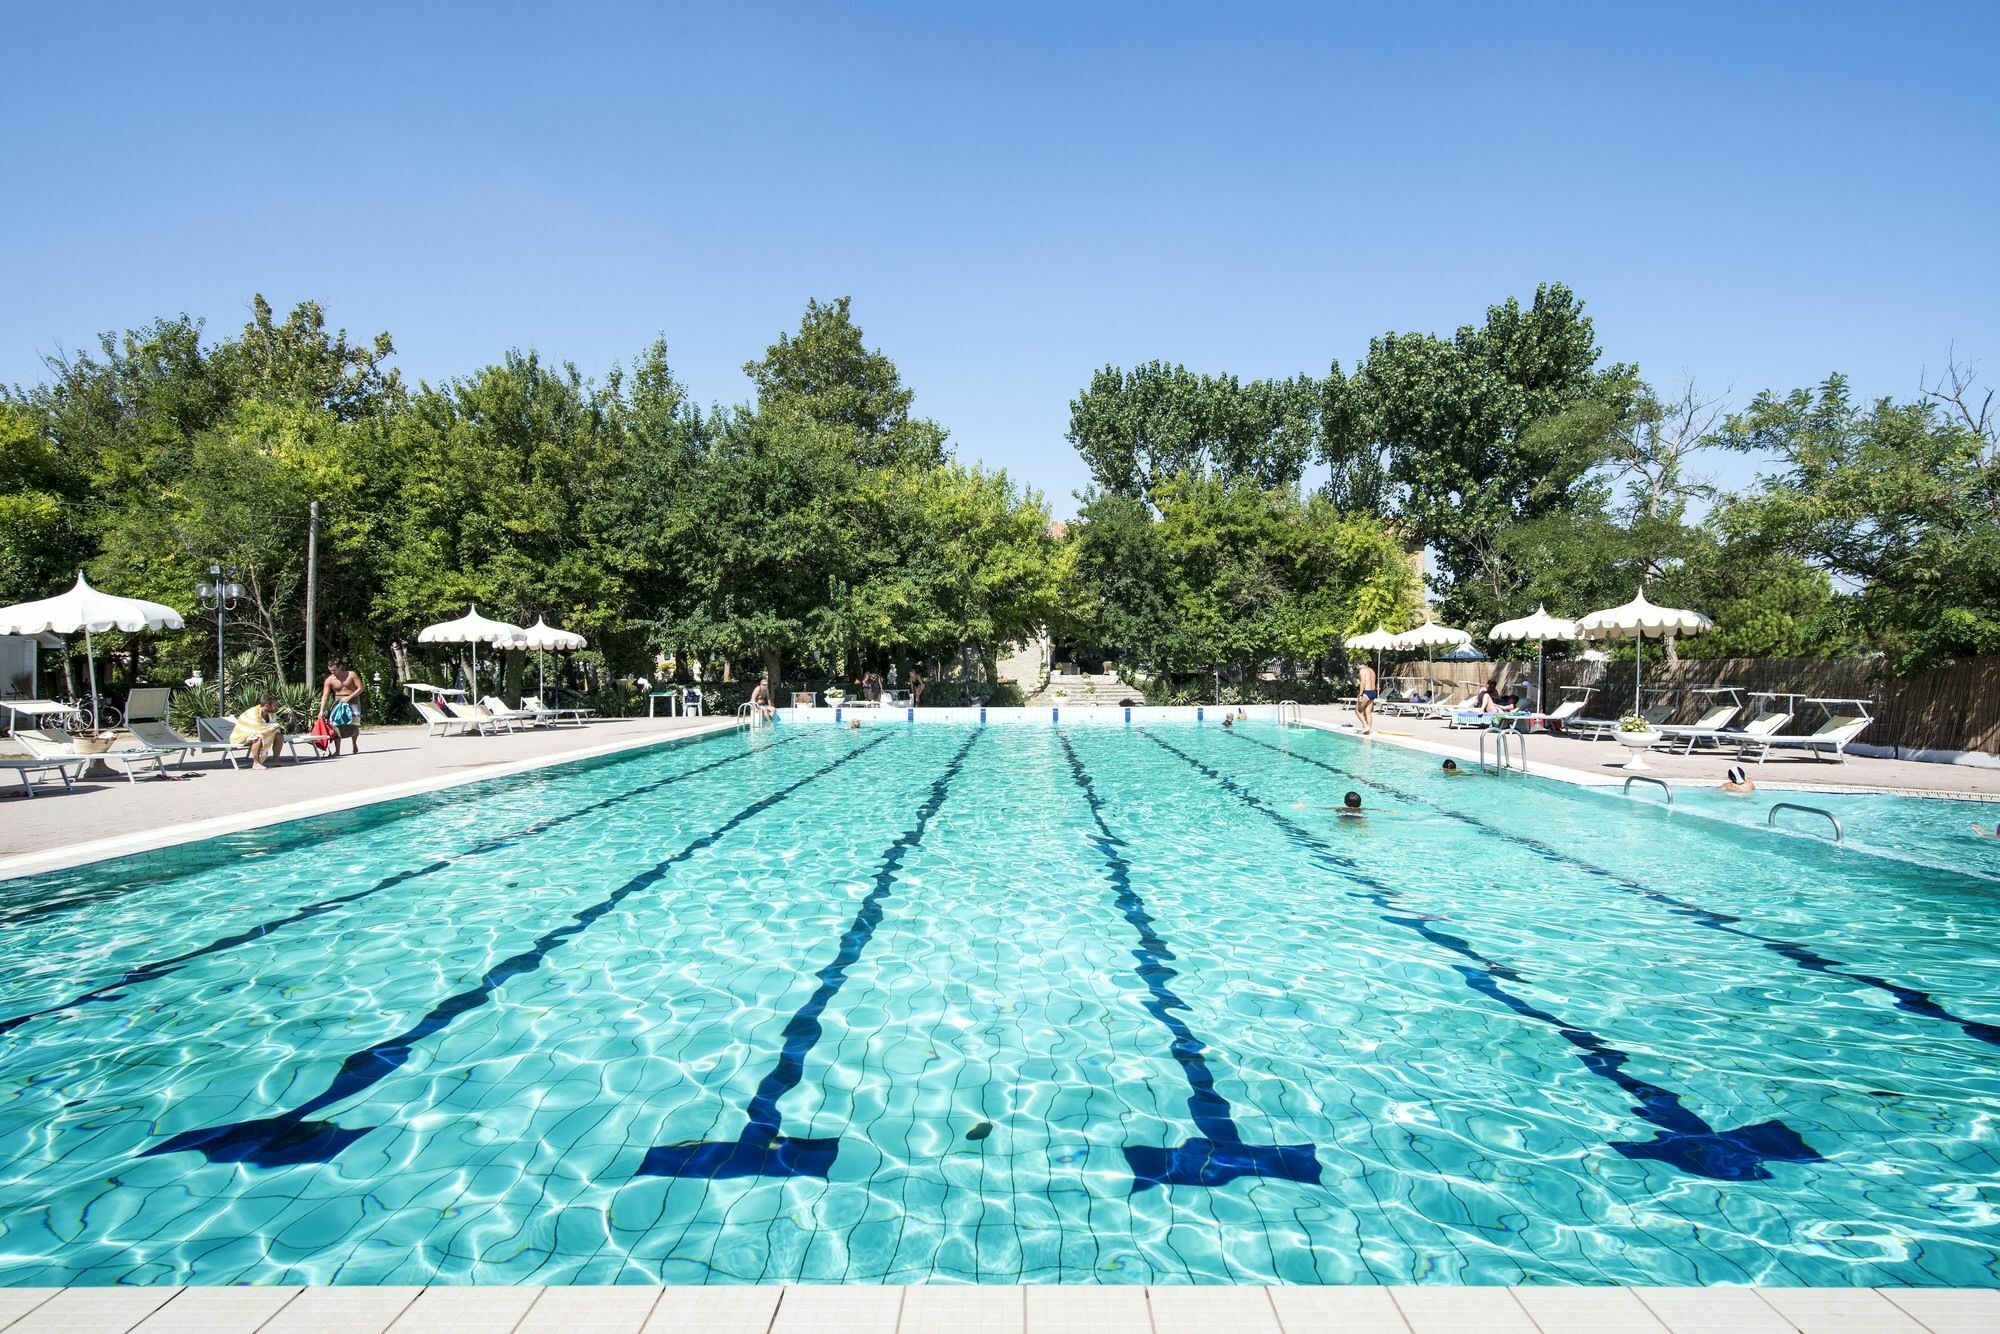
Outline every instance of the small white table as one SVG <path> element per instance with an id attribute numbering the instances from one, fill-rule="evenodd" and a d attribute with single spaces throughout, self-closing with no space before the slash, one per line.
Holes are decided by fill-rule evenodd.
<path id="1" fill-rule="evenodd" d="M 656 717 L 656 702 L 664 698 L 669 701 L 669 716 L 679 716 L 682 711 L 682 692 L 677 689 L 665 691 L 653 691 L 649 693 L 648 718 Z"/>

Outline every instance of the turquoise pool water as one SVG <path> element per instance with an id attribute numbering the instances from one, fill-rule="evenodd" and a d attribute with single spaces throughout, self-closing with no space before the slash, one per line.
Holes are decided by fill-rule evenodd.
<path id="1" fill-rule="evenodd" d="M 7 1283 L 924 1281 L 2000 1284 L 2000 901 L 1991 882 L 1518 778 L 1441 777 L 1430 758 L 1315 731 L 1167 725 L 809 728 L 734 734 L 0 886 L 0 1280 Z M 1367 799 L 1360 821 L 1330 810 L 1350 787 Z"/>

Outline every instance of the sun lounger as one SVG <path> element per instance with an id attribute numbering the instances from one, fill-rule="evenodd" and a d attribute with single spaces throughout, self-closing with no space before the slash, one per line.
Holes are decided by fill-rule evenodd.
<path id="1" fill-rule="evenodd" d="M 161 758 L 173 757 L 177 766 L 184 767 L 190 755 L 212 755 L 229 761 L 232 747 L 225 741 L 214 741 L 183 736 L 164 721 L 128 721 L 126 728 L 139 745 L 134 749 L 147 751 Z"/>
<path id="2" fill-rule="evenodd" d="M 1740 709 L 1740 705 L 1731 702 L 1712 706 L 1695 723 L 1678 725 L 1662 725 L 1657 729 L 1670 738 L 1676 739 L 1687 736 L 1704 737 L 1721 732 Z"/>
<path id="3" fill-rule="evenodd" d="M 93 763 L 102 763 L 121 772 L 131 782 L 136 782 L 139 769 L 149 763 L 161 777 L 166 773 L 160 757 L 147 750 L 108 750 L 100 752 L 80 752 L 75 749 L 73 738 L 67 734 L 31 728 L 12 730 L 8 735 L 34 759 L 45 762 L 75 760 L 78 764 L 78 776 L 86 774 Z"/>
<path id="4" fill-rule="evenodd" d="M 1606 740 L 1620 728 L 1620 719 L 1594 719 L 1571 716 L 1565 720 L 1563 734 L 1585 740 Z M 1652 705 L 1639 714 L 1656 729 L 1673 713 L 1674 706 L 1670 703 Z"/>
<path id="5" fill-rule="evenodd" d="M 583 708 L 551 708 L 543 704 L 541 696 L 523 696 L 521 700 L 522 710 L 538 714 L 556 722 L 567 720 L 580 724 L 588 718 L 595 716 L 595 711 Z"/>
<path id="6" fill-rule="evenodd" d="M 24 795 L 31 799 L 35 794 L 31 775 L 54 770 L 61 780 L 66 791 L 71 790 L 73 783 L 73 776 L 70 771 L 73 767 L 80 771 L 89 757 L 53 758 L 49 759 L 6 757 L 0 757 L 0 769 L 12 769 L 21 783 Z"/>
<path id="7" fill-rule="evenodd" d="M 234 742 L 232 738 L 236 724 L 236 719 L 225 717 L 211 717 L 196 719 L 197 736 L 205 742 L 220 743 L 224 748 L 224 756 L 234 769 L 238 767 L 238 755 L 249 758 L 249 743 Z M 324 756 L 313 744 L 313 739 L 309 733 L 285 733 L 281 738 L 287 752 L 294 761 L 301 759 L 300 746 L 305 745 L 315 759 Z"/>
<path id="8" fill-rule="evenodd" d="M 1830 714 L 1820 727 L 1810 734 L 1791 736 L 1766 735 L 1738 749 L 1738 758 L 1750 758 L 1760 765 L 1773 749 L 1804 749 L 1816 759 L 1832 756 L 1833 762 L 1844 763 L 1846 747 L 1875 720 L 1868 715 Z"/>
<path id="9" fill-rule="evenodd" d="M 523 708 L 519 709 L 512 708 L 497 696 L 481 697 L 478 707 L 482 708 L 496 720 L 508 725 L 545 726 L 551 723 L 553 717 L 544 711 Z"/>
<path id="10" fill-rule="evenodd" d="M 452 700 L 443 700 L 444 707 L 453 718 L 470 727 L 489 733 L 505 730 L 514 732 L 522 724 L 499 718 L 480 705 L 464 703 Z"/>
<path id="11" fill-rule="evenodd" d="M 1739 728 L 1687 729 L 1670 733 L 1666 744 L 1669 750 L 1678 745 L 1682 754 L 1690 754 L 1697 744 L 1710 744 L 1724 749 L 1735 747 L 1738 758 L 1747 758 L 1746 751 L 1760 747 L 1791 720 L 1793 715 L 1788 711 L 1780 709 L 1766 709 Z"/>

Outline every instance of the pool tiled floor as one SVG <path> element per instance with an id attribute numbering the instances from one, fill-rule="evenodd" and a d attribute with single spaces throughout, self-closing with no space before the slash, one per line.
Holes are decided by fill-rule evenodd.
<path id="1" fill-rule="evenodd" d="M 316 1287 L 0 1289 L 0 1331 L 108 1334 L 536 1334 L 960 1334 L 1601 1334 L 1830 1334 L 1991 1334 L 2000 1328 L 2000 1289 L 1339 1287 L 887 1286 L 773 1287 Z"/>

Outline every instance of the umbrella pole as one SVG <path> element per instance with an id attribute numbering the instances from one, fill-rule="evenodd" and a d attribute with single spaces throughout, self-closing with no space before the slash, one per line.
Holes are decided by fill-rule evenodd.
<path id="1" fill-rule="evenodd" d="M 94 667 L 94 645 L 90 630 L 87 623 L 85 627 L 91 704 L 90 730 L 96 730 L 98 725 L 99 709 L 98 687 Z"/>
<path id="2" fill-rule="evenodd" d="M 1536 681 L 1537 691 L 1537 698 L 1536 703 L 1538 712 L 1546 713 L 1545 682 L 1546 669 L 1545 664 L 1545 640 L 1538 639 L 1538 668 Z"/>
<path id="3" fill-rule="evenodd" d="M 1643 629 L 1635 639 L 1635 698 L 1633 712 L 1636 717 L 1643 712 L 1643 705 L 1641 691 L 1644 635 Z"/>

